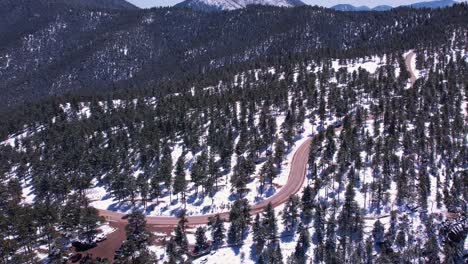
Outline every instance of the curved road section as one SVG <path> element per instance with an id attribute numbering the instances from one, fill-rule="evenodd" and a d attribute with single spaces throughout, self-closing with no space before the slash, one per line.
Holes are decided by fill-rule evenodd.
<path id="1" fill-rule="evenodd" d="M 299 192 L 303 185 L 305 178 L 310 146 L 313 138 L 308 138 L 296 151 L 290 164 L 290 171 L 287 182 L 276 194 L 252 206 L 250 214 L 255 215 L 264 211 L 268 204 L 271 202 L 274 208 L 286 202 L 290 196 Z M 158 227 L 175 227 L 180 219 L 170 216 L 146 216 L 147 224 Z M 101 216 L 103 216 L 108 220 L 114 222 L 127 222 L 123 218 L 126 214 L 107 210 L 99 210 Z M 215 214 L 209 214 L 205 215 L 195 215 L 186 217 L 189 225 L 198 225 L 207 224 L 210 217 L 215 216 Z M 416 54 L 412 50 L 405 56 L 405 62 L 407 70 L 409 71 L 411 76 L 410 80 L 413 87 L 416 80 L 411 61 Z M 219 213 L 222 218 L 227 219 L 229 214 L 227 211 Z"/>
<path id="2" fill-rule="evenodd" d="M 276 207 L 286 202 L 290 196 L 299 192 L 303 186 L 306 174 L 307 164 L 309 157 L 309 151 L 312 138 L 308 138 L 296 151 L 290 164 L 291 168 L 289 172 L 288 180 L 284 186 L 274 195 L 257 204 L 253 205 L 250 212 L 251 215 L 255 215 L 264 211 L 269 203 Z M 158 227 L 175 227 L 179 221 L 178 218 L 171 216 L 147 216 L 146 218 L 147 224 Z M 201 225 L 209 223 L 207 219 L 217 214 L 208 214 L 206 215 L 194 215 L 186 217 L 189 225 Z M 104 216 L 108 220 L 114 222 L 126 222 L 123 218 L 125 214 L 107 210 L 99 210 L 100 215 Z M 414 73 L 411 62 L 416 54 L 412 49 L 405 57 L 405 61 L 406 67 L 410 73 L 411 86 L 413 86 L 416 81 L 416 76 Z M 218 213 L 222 218 L 227 219 L 229 215 L 229 212 Z"/>
<path id="3" fill-rule="evenodd" d="M 259 203 L 252 206 L 250 214 L 253 215 L 263 212 L 267 205 L 271 202 L 274 208 L 286 202 L 290 196 L 298 193 L 301 189 L 304 183 L 309 153 L 310 145 L 313 139 L 309 137 L 296 151 L 290 164 L 290 171 L 287 183 L 273 196 Z M 113 222 L 112 224 L 117 230 L 110 234 L 107 240 L 103 243 L 99 243 L 98 247 L 94 248 L 88 252 L 97 256 L 106 257 L 113 260 L 113 252 L 118 249 L 121 243 L 125 238 L 124 226 L 127 220 L 121 219 L 126 215 L 121 213 L 106 210 L 99 210 L 101 216 L 105 217 L 109 221 Z M 171 228 L 177 225 L 178 221 L 177 217 L 157 216 L 146 217 L 148 224 L 157 229 L 163 228 Z M 406 68 L 410 73 L 411 86 L 413 86 L 416 80 L 411 61 L 416 54 L 411 50 L 405 57 Z M 200 225 L 208 223 L 208 218 L 215 215 L 211 214 L 209 215 L 204 215 L 188 216 L 188 225 Z M 227 211 L 219 214 L 226 220 L 229 214 Z"/>
<path id="4" fill-rule="evenodd" d="M 411 87 L 413 86 L 417 79 L 417 78 L 412 67 L 412 61 L 416 54 L 413 50 L 410 50 L 408 54 L 406 56 L 405 61 L 406 67 L 410 74 Z"/>
<path id="5" fill-rule="evenodd" d="M 264 210 L 270 202 L 274 208 L 286 202 L 290 196 L 299 192 L 303 185 L 305 178 L 310 146 L 312 138 L 308 138 L 296 151 L 290 165 L 291 167 L 287 182 L 276 194 L 252 206 L 250 214 L 255 215 L 264 211 Z M 179 220 L 178 218 L 170 216 L 147 216 L 146 219 L 148 225 L 163 227 L 172 227 L 177 225 Z M 116 212 L 107 210 L 99 210 L 101 216 L 104 216 L 108 221 L 117 222 L 126 222 L 126 220 L 122 219 L 126 214 Z M 199 215 L 187 216 L 188 224 L 191 225 L 198 225 L 207 224 L 209 218 L 217 214 L 208 214 L 206 215 Z M 229 214 L 228 212 L 219 213 L 222 218 L 227 219 Z"/>

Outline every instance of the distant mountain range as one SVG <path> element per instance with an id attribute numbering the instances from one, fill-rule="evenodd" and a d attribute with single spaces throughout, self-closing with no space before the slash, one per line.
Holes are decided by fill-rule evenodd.
<path id="1" fill-rule="evenodd" d="M 300 0 L 186 0 L 174 6 L 179 7 L 184 7 L 202 11 L 213 11 L 232 10 L 244 8 L 248 5 L 261 5 L 285 7 L 292 7 L 305 5 L 305 3 Z M 366 6 L 354 6 L 350 4 L 339 4 L 330 8 L 339 11 L 387 11 L 393 9 L 394 7 L 387 5 L 380 5 L 373 8 Z M 457 3 L 457 1 L 451 0 L 440 0 L 436 1 L 431 1 L 421 2 L 409 5 L 405 7 L 420 8 L 440 8 L 452 6 Z M 85 1 L 83 0 L 74 0 L 77 1 Z"/>
<path id="2" fill-rule="evenodd" d="M 421 2 L 409 5 L 410 7 L 417 8 L 442 8 L 451 6 L 458 3 L 457 1 L 449 0 L 441 0 L 439 1 L 431 1 Z"/>
<path id="3" fill-rule="evenodd" d="M 90 8 L 109 9 L 139 9 L 136 6 L 124 0 L 38 0 L 36 1 L 51 4 L 66 4 L 67 6 L 86 7 Z M 28 2 L 31 0 L 18 0 L 24 2 Z M 9 0 L 5 0 L 6 2 L 11 1 Z"/>
<path id="4" fill-rule="evenodd" d="M 367 6 L 354 6 L 350 4 L 340 4 L 332 7 L 330 8 L 339 11 L 387 11 L 393 9 L 393 7 L 392 6 L 384 5 L 377 6 L 373 8 L 371 8 Z M 457 3 L 459 3 L 453 0 L 441 0 L 437 1 L 431 1 L 421 2 L 409 5 L 404 6 L 406 7 L 419 8 L 438 8 L 449 7 Z"/>
<path id="5" fill-rule="evenodd" d="M 306 5 L 302 1 L 298 0 L 186 0 L 174 6 L 179 7 L 186 7 L 191 8 L 195 10 L 208 11 L 231 10 L 239 9 L 244 8 L 248 5 L 263 5 L 283 7 L 290 7 Z"/>
<path id="6" fill-rule="evenodd" d="M 340 4 L 332 7 L 331 8 L 338 11 L 386 11 L 392 9 L 393 7 L 387 5 L 383 5 L 375 7 L 376 8 L 371 8 L 367 6 L 357 6 L 357 7 L 350 4 Z"/>

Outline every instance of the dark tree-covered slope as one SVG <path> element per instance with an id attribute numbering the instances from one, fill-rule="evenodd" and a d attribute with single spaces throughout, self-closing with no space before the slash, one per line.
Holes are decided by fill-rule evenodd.
<path id="1" fill-rule="evenodd" d="M 48 2 L 56 3 L 60 3 L 70 5 L 85 7 L 93 8 L 114 9 L 138 9 L 136 6 L 124 0 L 48 0 Z"/>
<path id="2" fill-rule="evenodd" d="M 449 9 L 428 11 L 399 9 L 388 12 L 345 13 L 314 7 L 281 8 L 256 6 L 230 12 L 209 13 L 197 12 L 186 9 L 169 8 L 146 10 L 107 10 L 46 4 L 41 1 L 8 1 L 0 3 L 0 87 L 3 108 L 75 90 L 106 91 L 115 89 L 150 86 L 164 79 L 172 79 L 188 73 L 202 73 L 213 68 L 266 58 L 273 61 L 277 57 L 292 54 L 314 54 L 318 56 L 351 56 L 411 48 L 417 43 L 442 43 L 450 38 L 449 29 L 467 26 L 468 10 L 467 5 L 458 5 Z"/>

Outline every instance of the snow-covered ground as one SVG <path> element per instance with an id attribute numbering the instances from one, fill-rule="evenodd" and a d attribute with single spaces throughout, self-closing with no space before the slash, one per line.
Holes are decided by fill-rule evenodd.
<path id="1" fill-rule="evenodd" d="M 371 234 L 375 223 L 378 219 L 387 229 L 390 224 L 390 212 L 394 210 L 398 210 L 398 217 L 407 217 L 410 219 L 409 226 L 409 231 L 421 234 L 420 240 L 427 232 L 425 224 L 420 221 L 426 216 L 426 212 L 416 210 L 414 212 L 405 208 L 400 208 L 396 205 L 397 189 L 395 181 L 390 184 L 390 189 L 385 191 L 388 196 L 388 200 L 382 208 L 381 212 L 376 212 L 369 209 L 371 201 L 371 195 L 364 196 L 364 194 L 360 188 L 355 188 L 356 195 L 354 199 L 361 208 L 368 208 L 364 211 L 364 233 L 367 237 Z M 253 253 L 253 246 L 254 243 L 251 232 L 248 237 L 244 240 L 244 245 L 236 247 L 224 247 L 217 250 L 208 255 L 195 260 L 194 263 L 200 264 L 207 263 L 256 263 L 257 259 Z M 368 61 L 361 60 L 355 63 L 340 66 L 338 61 L 333 61 L 332 66 L 336 71 L 345 66 L 349 73 L 362 68 L 372 73 L 376 72 L 379 66 L 383 64 L 384 59 Z M 427 201 L 428 206 L 427 213 L 434 213 L 443 216 L 447 209 L 443 206 L 439 207 L 435 206 L 437 193 L 437 179 L 435 174 L 429 175 L 430 185 L 430 191 Z M 293 237 L 281 237 L 281 248 L 284 262 L 286 263 L 287 257 L 291 255 L 294 251 L 298 237 L 297 235 Z M 356 173 L 361 177 L 361 181 L 365 183 L 370 183 L 374 177 L 370 167 L 366 167 L 361 171 Z M 427 77 L 416 69 L 416 55 L 411 58 L 411 66 L 417 78 Z M 365 124 L 365 131 L 372 135 L 374 134 L 374 124 L 373 120 L 367 120 Z M 315 127 L 309 124 L 309 126 L 305 126 L 305 134 L 309 134 L 315 132 Z M 326 191 L 323 187 L 319 192 L 318 197 L 327 198 Z M 286 179 L 288 170 L 284 169 L 281 177 L 275 182 L 280 183 L 280 179 Z M 278 223 L 280 223 L 280 213 L 283 206 L 276 209 Z M 461 110 L 466 118 L 466 102 L 463 102 Z M 400 159 L 403 154 L 402 149 L 395 153 Z M 383 123 L 377 123 L 379 131 L 383 131 Z M 310 257 L 314 250 L 314 244 L 308 251 Z M 343 195 L 338 195 L 339 204 L 344 199 Z M 362 151 L 361 156 L 362 160 L 366 159 L 366 153 Z M 414 131 L 415 127 L 409 123 L 408 129 Z M 189 234 L 189 242 L 194 240 L 193 234 Z M 441 183 L 445 181 L 444 176 L 439 174 Z M 332 189 L 338 189 L 338 185 L 326 187 Z M 284 228 L 283 225 L 279 224 L 280 234 Z M 465 251 L 468 249 L 467 245 L 468 238 L 465 242 Z M 363 105 L 363 108 L 367 109 L 369 105 Z M 446 171 L 443 165 L 440 171 Z M 338 130 L 336 138 L 341 134 Z M 296 146 L 300 145 L 300 141 L 297 141 Z M 404 54 L 405 58 L 409 52 Z M 294 79 L 298 78 L 295 74 Z M 288 159 L 290 161 L 290 153 Z"/>
<path id="2" fill-rule="evenodd" d="M 197 196 L 195 192 L 193 183 L 188 183 L 186 208 L 181 200 L 167 191 L 156 202 L 156 199 L 148 202 L 145 210 L 142 202 L 136 202 L 136 207 L 142 209 L 150 216 L 174 216 L 185 207 L 187 215 L 196 215 L 229 211 L 231 203 L 237 198 L 233 193 L 229 179 L 233 172 L 221 178 L 218 183 L 219 188 L 213 198 L 205 195 L 200 191 Z M 247 188 L 251 190 L 245 197 L 252 204 L 257 203 L 275 194 L 287 181 L 290 169 L 289 164 L 292 159 L 294 154 L 301 144 L 311 135 L 316 132 L 316 126 L 311 124 L 308 118 L 304 123 L 304 132 L 297 137 L 294 145 L 285 157 L 281 171 L 275 179 L 272 185 L 267 184 L 264 194 L 260 195 L 258 190 L 260 183 L 259 173 L 263 163 L 257 164 L 255 172 L 252 176 L 253 180 L 247 184 Z M 87 191 L 87 197 L 92 201 L 91 205 L 96 208 L 110 210 L 125 213 L 129 213 L 133 207 L 130 201 L 124 202 L 119 202 L 111 196 L 104 186 L 100 185 L 95 181 L 95 186 Z M 176 144 L 172 151 L 172 157 L 174 164 L 182 154 L 182 144 Z M 187 163 L 192 163 L 195 156 L 191 152 L 185 155 Z M 285 117 L 280 115 L 277 119 L 277 125 L 280 127 Z M 186 172 L 187 181 L 190 181 L 190 172 Z M 232 158 L 232 165 L 235 166 L 236 158 Z M 141 171 L 136 171 L 134 177 Z"/>
<path id="3" fill-rule="evenodd" d="M 188 183 L 187 194 L 187 202 L 185 206 L 179 197 L 172 195 L 167 189 L 158 200 L 149 201 L 144 209 L 143 203 L 138 201 L 139 197 L 137 197 L 136 206 L 145 211 L 147 215 L 154 216 L 167 216 L 176 215 L 180 210 L 186 206 L 186 211 L 188 215 L 193 215 L 224 212 L 229 210 L 231 202 L 237 199 L 233 194 L 229 179 L 232 172 L 218 180 L 219 189 L 212 198 L 205 195 L 201 191 L 196 195 L 193 183 Z M 253 204 L 257 203 L 275 194 L 287 181 L 290 169 L 289 164 L 296 150 L 306 139 L 309 136 L 316 132 L 317 124 L 311 124 L 309 118 L 304 121 L 304 132 L 297 136 L 295 144 L 285 157 L 281 171 L 271 186 L 267 185 L 267 188 L 263 195 L 259 195 L 258 188 L 260 184 L 260 180 L 258 176 L 262 164 L 257 165 L 252 181 L 248 183 L 247 188 L 251 190 L 245 197 Z M 94 187 L 86 191 L 88 198 L 92 201 L 91 205 L 99 209 L 105 209 L 124 213 L 128 213 L 133 207 L 130 201 L 120 202 L 115 199 L 103 185 L 94 180 Z M 332 67 L 336 72 L 341 68 L 345 67 L 350 73 L 360 68 L 368 71 L 374 74 L 380 66 L 384 65 L 386 61 L 386 57 L 373 56 L 368 58 L 362 58 L 348 61 L 347 65 L 340 65 L 338 60 L 332 60 Z M 78 118 L 89 118 L 91 114 L 90 109 L 90 103 L 78 103 Z M 172 153 L 172 159 L 174 164 L 181 155 L 183 147 L 181 141 L 173 146 Z M 245 74 L 243 73 L 234 76 L 234 84 L 243 86 L 247 80 Z M 23 193 L 26 198 L 26 202 L 32 202 L 33 198 L 33 191 L 30 186 L 25 186 Z M 1 143 L 14 145 L 15 138 L 21 138 L 29 136 L 28 132 L 24 132 Z M 73 111 L 70 103 L 62 105 L 62 110 L 70 116 Z M 193 153 L 189 152 L 186 156 L 187 163 L 190 164 L 199 153 Z M 285 117 L 283 114 L 276 117 L 277 127 L 281 127 Z M 249 72 L 254 74 L 256 80 L 258 80 L 260 74 L 265 74 L 258 69 Z M 121 100 L 112 100 L 113 107 L 121 107 L 123 103 Z M 274 68 L 268 68 L 266 74 L 276 75 L 277 70 Z M 234 166 L 237 158 L 235 154 L 232 159 L 232 167 Z M 106 108 L 107 102 L 98 102 L 99 105 Z M 142 172 L 138 170 L 133 173 L 133 178 Z M 293 77 L 294 81 L 299 77 L 299 73 L 296 72 Z M 190 182 L 190 174 L 187 169 L 187 181 Z M 150 98 L 146 101 L 154 103 L 155 98 Z M 278 73 L 279 78 L 284 78 L 284 73 Z M 317 71 L 320 67 L 310 66 L 311 71 L 314 67 Z M 332 123 L 336 120 L 327 120 L 328 125 Z M 137 101 L 135 99 L 132 103 L 136 105 Z M 222 83 L 220 82 L 218 86 L 220 87 Z"/>
<path id="4" fill-rule="evenodd" d="M 374 74 L 379 67 L 383 65 L 384 65 L 386 59 L 384 55 L 383 57 L 374 56 L 369 59 L 358 59 L 350 63 L 344 65 L 340 64 L 339 60 L 333 60 L 332 63 L 332 67 L 336 73 L 339 69 L 344 68 L 350 73 L 357 71 L 361 68 L 369 72 L 370 73 Z"/>
<path id="5" fill-rule="evenodd" d="M 186 211 L 188 215 L 195 215 L 217 213 L 229 211 L 231 203 L 237 198 L 233 193 L 229 179 L 230 179 L 232 172 L 218 180 L 219 188 L 214 197 L 205 196 L 201 191 L 197 194 L 192 183 L 188 184 Z M 281 171 L 271 187 L 267 185 L 267 189 L 263 195 L 259 195 L 260 180 L 258 176 L 263 163 L 257 164 L 251 181 L 246 187 L 251 191 L 245 196 L 251 204 L 257 203 L 275 194 L 287 181 L 290 169 L 289 165 L 296 150 L 309 136 L 314 135 L 317 131 L 318 124 L 312 124 L 310 119 L 306 118 L 304 125 L 304 132 L 297 136 L 295 144 L 284 158 Z M 387 227 L 390 222 L 390 211 L 398 209 L 411 218 L 411 230 L 418 230 L 424 232 L 424 225 L 420 222 L 419 212 L 409 212 L 404 208 L 397 208 L 396 203 L 396 184 L 392 181 L 389 190 L 384 190 L 388 196 L 388 201 L 379 213 L 368 209 L 371 199 L 370 195 L 365 196 L 360 188 L 356 188 L 355 200 L 361 208 L 365 208 L 364 233 L 369 235 L 377 219 Z M 253 241 L 251 233 L 246 240 L 244 246 L 235 248 L 231 247 L 222 248 L 208 256 L 198 259 L 193 263 L 219 263 L 223 262 L 232 263 L 257 263 L 251 251 Z M 135 207 L 129 202 L 120 202 L 115 199 L 104 186 L 95 180 L 93 188 L 87 190 L 87 196 L 92 201 L 91 205 L 97 208 L 127 213 Z M 146 209 L 137 199 L 136 206 L 144 210 L 147 216 L 173 216 L 186 206 L 179 199 L 166 190 L 158 200 L 148 201 Z M 375 56 L 370 59 L 356 59 L 341 66 L 338 60 L 332 60 L 332 68 L 336 71 L 344 67 L 349 74 L 361 68 L 375 74 L 379 67 L 385 64 L 386 59 Z M 436 203 L 437 179 L 432 173 L 429 177 L 430 181 L 430 193 L 428 197 L 428 213 L 441 213 L 447 210 L 443 207 L 437 208 L 434 204 Z M 287 236 L 281 239 L 281 246 L 284 260 L 293 252 L 296 244 L 297 234 L 295 237 Z M 31 135 L 26 128 L 25 131 L 12 136 L 0 144 L 15 147 L 17 140 Z M 369 166 L 358 172 L 363 183 L 370 183 L 373 179 L 373 173 Z M 27 181 L 23 188 L 24 203 L 32 203 L 34 199 L 34 193 Z M 174 164 L 182 154 L 183 148 L 182 141 L 174 143 L 172 150 L 172 159 Z M 80 118 L 89 118 L 91 114 L 89 103 L 80 103 L 78 114 Z M 318 197 L 326 199 L 330 190 L 336 190 L 339 186 L 330 184 L 319 190 Z M 243 86 L 247 80 L 245 74 L 237 74 L 234 79 L 235 85 Z M 411 65 L 417 78 L 426 76 L 416 69 L 416 56 L 412 56 Z M 372 120 L 367 120 L 363 131 L 374 134 L 374 124 Z M 200 153 L 194 153 L 188 152 L 185 156 L 187 163 L 191 164 Z M 285 75 L 273 68 L 268 68 L 267 74 L 277 75 L 279 79 L 284 79 Z M 100 238 L 114 231 L 110 226 L 102 225 Z M 150 248 L 160 257 L 164 258 L 164 248 L 154 246 Z M 278 115 L 276 119 L 277 127 L 281 127 L 285 119 L 285 115 Z M 66 113 L 71 112 L 71 105 L 67 104 L 62 106 Z M 193 245 L 195 239 L 192 231 L 188 236 L 189 240 Z M 258 70 L 253 70 L 256 81 L 262 73 Z M 467 102 L 465 101 L 461 110 L 466 118 L 466 108 Z M 123 103 L 119 100 L 114 100 L 113 105 L 118 107 Z M 300 75 L 297 71 L 293 76 L 293 81 L 296 82 Z M 370 109 L 367 101 L 360 106 L 364 109 Z M 325 126 L 334 123 L 335 119 L 327 119 Z M 276 210 L 279 222 L 282 205 Z M 233 168 L 237 159 L 235 154 L 231 159 Z M 136 170 L 130 177 L 136 177 L 142 170 Z M 361 156 L 362 160 L 366 159 L 367 152 L 362 151 Z M 415 130 L 414 126 L 409 123 L 408 130 Z M 400 149 L 395 155 L 401 157 L 403 153 Z M 338 195 L 338 201 L 342 203 L 343 195 Z M 379 131 L 383 131 L 383 124 L 378 124 Z M 186 175 L 189 182 L 190 174 L 187 167 Z M 280 224 L 279 235 L 284 227 Z M 205 89 L 216 89 L 214 85 Z M 442 165 L 441 171 L 445 171 L 445 167 Z M 337 139 L 341 133 L 337 131 Z M 307 111 L 306 116 L 312 114 Z M 442 174 L 440 181 L 444 181 Z M 192 94 L 196 92 L 193 87 Z M 105 102 L 100 102 L 101 107 Z M 331 78 L 332 83 L 335 77 Z"/>

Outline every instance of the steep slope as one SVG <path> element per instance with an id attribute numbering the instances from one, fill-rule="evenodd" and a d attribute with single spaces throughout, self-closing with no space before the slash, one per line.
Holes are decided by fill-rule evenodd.
<path id="1" fill-rule="evenodd" d="M 466 128 L 463 109 L 466 65 L 460 58 L 465 54 L 466 44 L 462 50 L 454 48 L 447 59 L 450 63 L 437 59 L 455 45 L 446 45 L 419 58 L 422 62 L 416 74 L 418 81 L 411 87 L 408 73 L 402 68 L 405 64 L 402 52 L 347 60 L 322 57 L 319 61 L 301 59 L 272 65 L 264 64 L 245 72 L 223 71 L 213 77 L 207 86 L 194 80 L 171 85 L 174 92 L 162 98 L 153 98 L 151 93 L 140 96 L 128 94 L 123 98 L 99 101 L 89 98 L 62 101 L 45 123 L 37 121 L 22 127 L 33 128 L 39 124 L 42 129 L 13 135 L 0 148 L 4 174 L 7 179 L 16 174 L 20 183 L 25 182 L 22 193 L 27 201 L 54 199 L 73 201 L 74 196 L 70 192 L 79 193 L 80 188 L 87 188 L 86 193 L 92 195 L 96 189 L 104 190 L 90 198 L 94 207 L 98 201 L 107 202 L 106 209 L 125 212 L 133 208 L 143 208 L 150 215 L 169 215 L 186 206 L 187 215 L 208 214 L 228 211 L 220 202 L 236 203 L 236 192 L 248 191 L 244 196 L 251 202 L 262 189 L 260 180 L 270 169 L 262 169 L 269 151 L 276 153 L 274 134 L 293 147 L 295 138 L 314 135 L 309 154 L 307 178 L 309 197 L 303 194 L 303 200 L 317 206 L 300 208 L 306 217 L 295 222 L 308 224 L 307 215 L 318 209 L 324 219 L 337 225 L 327 228 L 338 235 L 327 235 L 328 240 L 343 247 L 346 236 L 358 238 L 347 251 L 358 253 L 343 256 L 343 260 L 354 263 L 351 257 L 357 255 L 365 241 L 369 246 L 368 255 L 378 258 L 386 257 L 381 245 L 397 252 L 394 263 L 425 257 L 419 254 L 430 240 L 435 248 L 431 258 L 442 256 L 444 236 L 440 225 L 449 211 L 456 216 L 466 202 L 462 180 L 466 149 L 463 139 Z M 284 257 L 292 256 L 298 239 L 296 227 L 283 218 L 278 230 L 279 241 Z M 172 174 L 172 166 L 180 161 L 184 159 L 191 183 L 180 192 L 174 181 L 162 176 Z M 417 238 L 417 243 L 402 244 L 394 240 L 398 234 Z M 453 32 L 453 42 L 465 42 L 464 31 Z M 256 242 L 247 237 L 242 252 L 248 252 Z M 306 251 L 310 258 L 321 244 L 312 240 L 312 247 Z M 9 230 L 18 230 L 16 221 L 7 221 Z M 321 232 L 322 226 L 309 225 L 310 232 Z M 149 218 L 147 224 L 162 224 L 161 219 Z M 275 162 L 276 166 L 294 166 L 294 162 Z M 194 166 L 211 173 L 193 174 Z M 221 263 L 210 256 L 208 261 L 197 263 Z M 223 184 L 214 190 L 209 189 L 218 181 Z M 204 187 L 199 196 L 197 183 Z M 247 257 L 248 263 L 255 263 L 255 259 Z M 150 182 L 151 192 L 144 188 Z M 14 202 L 1 204 L 7 208 Z M 6 214 L 8 220 L 17 215 Z M 201 219 L 189 217 L 189 222 Z M 444 256 L 450 254 L 444 246 Z M 180 175 L 175 168 L 173 177 Z M 452 79 L 453 86 L 445 85 Z M 420 48 L 416 54 L 425 54 Z M 172 217 L 169 226 L 176 222 Z M 444 100 L 450 95 L 453 100 Z"/>
<path id="2" fill-rule="evenodd" d="M 138 9 L 136 6 L 124 0 L 49 0 L 44 2 L 53 3 L 57 3 L 62 4 L 79 7 L 93 8 L 106 9 Z"/>
<path id="3" fill-rule="evenodd" d="M 12 106 L 50 96 L 80 90 L 100 91 L 104 92 L 122 88 L 155 88 L 160 81 L 221 67 L 289 54 L 304 56 L 304 53 L 335 54 L 344 52 L 350 54 L 386 49 L 414 48 L 412 39 L 417 38 L 419 42 L 438 42 L 451 37 L 446 29 L 450 27 L 459 27 L 460 17 L 466 17 L 468 9 L 465 5 L 446 10 L 437 10 L 429 12 L 422 10 L 396 10 L 390 14 L 365 12 L 355 15 L 316 7 L 286 8 L 255 6 L 229 12 L 208 13 L 176 8 L 128 11 L 100 11 L 57 5 L 53 7 L 37 1 L 11 1 L 6 5 L 2 1 L 0 11 L 0 79 L 2 109 Z"/>
<path id="4" fill-rule="evenodd" d="M 268 6 L 289 7 L 300 6 L 305 5 L 302 1 L 298 0 L 186 0 L 176 5 L 176 7 L 183 7 L 190 8 L 195 10 L 204 11 L 234 10 L 244 8 L 249 5 L 264 5 Z"/>

